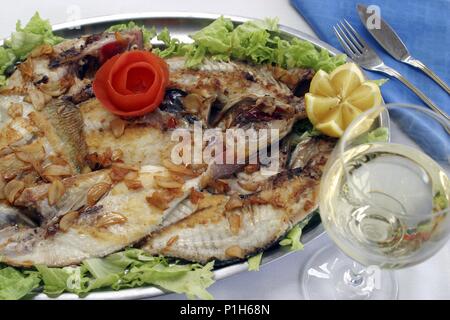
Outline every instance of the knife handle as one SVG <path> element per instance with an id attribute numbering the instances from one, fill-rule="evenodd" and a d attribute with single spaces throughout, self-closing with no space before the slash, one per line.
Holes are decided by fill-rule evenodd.
<path id="1" fill-rule="evenodd" d="M 403 60 L 402 61 L 408 64 L 421 70 L 422 71 L 433 80 L 447 92 L 447 94 L 450 94 L 450 89 L 449 87 L 444 81 L 422 62 L 410 56 Z"/>
<path id="2" fill-rule="evenodd" d="M 400 81 L 412 91 L 431 109 L 442 116 L 448 121 L 450 121 L 450 117 L 442 110 L 436 105 L 421 91 L 410 82 L 397 71 L 394 69 L 383 64 L 374 70 L 384 73 L 397 79 Z"/>

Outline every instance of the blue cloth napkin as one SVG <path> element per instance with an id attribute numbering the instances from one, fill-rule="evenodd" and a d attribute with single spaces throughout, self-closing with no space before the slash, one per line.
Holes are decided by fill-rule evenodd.
<path id="1" fill-rule="evenodd" d="M 440 108 L 450 115 L 450 97 L 446 92 L 419 70 L 399 62 L 394 59 L 382 49 L 367 31 L 361 22 L 356 7 L 357 3 L 361 3 L 367 6 L 376 5 L 380 7 L 380 13 L 382 18 L 391 25 L 406 45 L 413 56 L 426 64 L 448 84 L 450 83 L 450 0 L 435 0 L 431 1 L 417 0 L 306 0 L 291 0 L 292 4 L 312 27 L 321 39 L 338 49 L 343 50 L 334 33 L 332 28 L 340 20 L 346 18 L 380 56 L 385 63 L 397 70 L 435 102 Z M 448 160 L 450 156 L 450 136 L 432 121 L 426 121 L 416 112 L 402 112 L 397 118 L 403 130 L 435 158 Z M 423 106 L 427 108 L 419 98 L 396 79 L 391 79 L 381 88 L 386 103 L 408 103 Z M 368 72 L 370 79 L 379 79 L 385 77 L 380 74 Z"/>

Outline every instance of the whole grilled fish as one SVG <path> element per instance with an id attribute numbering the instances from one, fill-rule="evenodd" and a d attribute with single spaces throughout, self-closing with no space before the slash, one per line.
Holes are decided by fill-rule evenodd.
<path id="1" fill-rule="evenodd" d="M 177 223 L 173 224 L 151 236 L 142 248 L 152 254 L 161 254 L 191 261 L 204 262 L 212 260 L 223 260 L 242 259 L 271 245 L 281 237 L 292 227 L 317 208 L 317 196 L 322 169 L 334 145 L 333 141 L 312 138 L 302 144 L 303 152 L 298 153 L 309 155 L 298 162 L 304 165 L 300 167 L 290 168 L 270 178 L 262 183 L 261 190 L 252 194 L 242 195 L 214 195 L 203 193 L 203 203 L 197 211 Z"/>
<path id="2" fill-rule="evenodd" d="M 87 258 L 104 256 L 122 249 L 137 242 L 146 236 L 160 229 L 169 221 L 175 222 L 184 215 L 177 206 L 185 198 L 184 193 L 191 189 L 188 182 L 183 189 L 179 189 L 166 203 L 159 203 L 163 208 L 146 199 L 157 193 L 167 194 L 172 191 L 160 187 L 157 181 L 158 177 L 167 175 L 167 169 L 151 166 L 142 169 L 134 175 L 132 184 L 127 180 L 113 182 L 110 175 L 113 169 L 94 172 L 65 180 L 66 192 L 56 207 L 50 208 L 44 194 L 48 192 L 49 186 L 39 186 L 31 190 L 26 190 L 17 201 L 17 205 L 26 205 L 46 216 L 41 222 L 40 226 L 31 226 L 11 217 L 11 226 L 4 223 L 0 233 L 0 255 L 4 263 L 17 266 L 29 266 L 39 264 L 50 266 L 65 266 L 79 263 Z M 189 210 L 195 211 L 196 206 Z"/>

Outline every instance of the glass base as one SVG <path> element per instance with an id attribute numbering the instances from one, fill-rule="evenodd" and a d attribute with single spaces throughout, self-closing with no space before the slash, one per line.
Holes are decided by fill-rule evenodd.
<path id="1" fill-rule="evenodd" d="M 393 271 L 387 271 L 375 266 L 365 267 L 352 260 L 332 244 L 323 248 L 313 255 L 306 264 L 301 276 L 301 281 L 304 299 L 319 300 L 390 300 L 397 299 L 398 295 L 398 285 Z"/>

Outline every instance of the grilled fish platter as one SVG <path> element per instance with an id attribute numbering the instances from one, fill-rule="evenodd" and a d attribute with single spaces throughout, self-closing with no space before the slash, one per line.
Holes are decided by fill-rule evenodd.
<path id="1" fill-rule="evenodd" d="M 194 44 L 183 44 L 163 30 L 156 38 L 163 47 L 149 41 L 157 33 L 134 24 L 117 26 L 100 33 L 55 41 L 43 41 L 0 71 L 0 209 L 0 263 L 24 269 L 48 267 L 59 268 L 83 265 L 86 260 L 104 258 L 134 247 L 148 257 L 160 257 L 204 265 L 213 260 L 226 264 L 249 258 L 279 243 L 292 228 L 316 211 L 322 172 L 337 140 L 314 130 L 305 108 L 305 95 L 315 74 L 322 64 L 331 70 L 343 62 L 301 42 L 292 43 L 275 36 L 277 27 L 267 22 L 248 22 L 242 30 L 222 17 L 193 36 Z M 203 41 L 223 26 L 230 34 L 230 50 L 224 51 Z M 246 137 L 244 145 L 228 142 L 229 132 L 238 133 L 266 132 L 266 136 Z M 263 46 L 254 46 L 252 37 L 259 32 L 268 36 Z M 307 52 L 315 54 L 300 63 L 295 63 L 295 56 Z M 15 52 L 6 41 L 5 50 Z M 181 142 L 180 137 L 193 139 Z M 196 140 L 199 131 L 203 136 Z"/>

